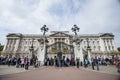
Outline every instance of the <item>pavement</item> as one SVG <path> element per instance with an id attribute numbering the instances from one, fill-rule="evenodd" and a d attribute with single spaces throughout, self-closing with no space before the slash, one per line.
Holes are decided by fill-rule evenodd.
<path id="1" fill-rule="evenodd" d="M 100 70 L 98 72 L 95 66 L 95 70 L 92 70 L 92 66 L 87 67 L 89 68 L 83 68 L 82 66 L 82 69 L 92 71 L 96 72 L 103 73 L 111 74 L 120 75 L 120 73 L 117 72 L 117 69 L 115 65 L 109 65 L 105 66 L 100 66 L 99 68 Z"/>
<path id="2" fill-rule="evenodd" d="M 34 69 L 32 65 L 31 67 L 30 65 L 29 70 L 25 70 L 24 68 L 19 68 L 21 67 L 17 68 L 14 66 L 1 65 L 0 66 L 0 75 L 13 74 L 23 72 L 34 70 L 35 68 Z M 41 67 L 43 67 L 42 65 Z"/>
<path id="3" fill-rule="evenodd" d="M 24 68 L 17 68 L 15 66 L 10 66 L 9 68 L 7 65 L 0 65 L 0 75 L 6 75 L 6 74 L 14 74 L 14 73 L 26 72 L 26 71 L 34 70 L 35 68 L 33 68 L 33 66 L 31 66 L 29 67 L 29 70 L 26 70 Z M 97 71 L 95 66 L 95 70 L 92 70 L 92 66 L 89 66 L 88 68 L 80 67 L 80 69 L 83 69 L 83 70 L 94 71 L 94 72 L 107 73 L 107 74 L 116 74 L 116 75 L 120 75 L 120 73 L 117 72 L 117 68 L 114 65 L 110 65 L 110 66 L 109 65 L 108 66 L 100 66 L 100 70 L 99 71 Z M 42 68 L 46 66 L 41 66 L 39 68 Z M 37 68 L 36 69 L 37 69 Z"/>
<path id="4" fill-rule="evenodd" d="M 100 70 L 99 71 L 95 70 L 92 70 L 91 66 L 87 67 L 89 68 L 80 67 L 79 69 L 75 67 L 67 67 L 57 68 L 53 66 L 54 67 L 47 66 L 49 67 L 43 66 L 38 67 L 40 68 L 36 68 L 36 69 L 31 66 L 30 66 L 29 70 L 25 70 L 24 68 L 16 68 L 15 66 L 11 66 L 9 67 L 5 65 L 0 65 L 0 80 L 61 80 L 59 79 L 64 80 L 120 80 L 120 73 L 117 72 L 117 68 L 114 66 L 100 66 Z"/>
<path id="5" fill-rule="evenodd" d="M 16 73 L 25 72 L 25 69 L 23 68 L 17 68 L 14 66 L 9 66 L 9 67 L 6 65 L 0 65 L 0 75 L 12 74 Z"/>

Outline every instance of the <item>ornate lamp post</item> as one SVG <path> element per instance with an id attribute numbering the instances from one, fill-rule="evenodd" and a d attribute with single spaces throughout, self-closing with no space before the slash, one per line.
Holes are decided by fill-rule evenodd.
<path id="1" fill-rule="evenodd" d="M 46 37 L 45 33 L 48 32 L 49 28 L 45 25 L 44 24 L 42 28 L 41 29 L 41 33 L 43 31 L 44 40 L 45 52 L 45 57 L 46 59 L 47 49 L 46 50 L 47 46 L 46 44 L 48 41 L 46 38 Z"/>
<path id="2" fill-rule="evenodd" d="M 43 30 L 43 34 L 45 37 L 45 33 L 48 32 L 49 28 L 46 27 L 46 25 L 43 25 L 42 29 L 41 27 L 41 33 Z"/>
<path id="3" fill-rule="evenodd" d="M 75 37 L 72 42 L 75 42 L 78 46 L 78 48 L 81 47 L 79 46 L 82 41 L 82 39 L 77 38 L 77 32 L 79 32 L 80 28 L 76 25 L 75 25 L 71 28 L 72 32 L 73 32 L 75 33 Z M 73 55 L 74 57 L 76 56 L 74 55 Z M 72 57 L 72 54 L 71 55 Z"/>
<path id="4" fill-rule="evenodd" d="M 76 42 L 76 44 L 80 43 L 81 39 L 80 41 L 77 37 L 77 31 L 78 33 L 80 28 L 76 25 L 75 25 L 71 28 L 72 32 L 76 33 L 75 34 L 75 37 L 72 42 Z"/>
<path id="5" fill-rule="evenodd" d="M 76 25 L 74 25 L 71 29 L 75 34 L 76 35 L 77 35 L 77 31 L 78 33 L 80 28 Z"/>

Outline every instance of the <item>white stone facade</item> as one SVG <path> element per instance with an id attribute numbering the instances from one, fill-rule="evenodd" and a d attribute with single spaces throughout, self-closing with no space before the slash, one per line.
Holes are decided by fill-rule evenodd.
<path id="1" fill-rule="evenodd" d="M 50 57 L 52 57 L 57 56 L 59 51 L 62 52 L 62 56 L 64 56 L 70 58 L 73 56 L 75 58 L 81 58 L 79 59 L 83 61 L 84 57 L 84 51 L 88 51 L 87 50 L 88 45 L 87 44 L 89 41 L 89 45 L 91 50 L 90 56 L 93 57 L 96 55 L 99 56 L 105 57 L 111 54 L 105 54 L 103 53 L 108 53 L 116 51 L 117 49 L 115 45 L 114 39 L 114 35 L 110 33 L 94 34 L 81 34 L 77 36 L 75 36 L 71 34 L 70 35 L 68 31 L 52 31 L 51 34 L 45 36 L 36 34 L 35 35 L 31 34 L 25 34 L 11 33 L 6 36 L 6 40 L 7 40 L 3 50 L 3 55 L 7 55 L 10 54 L 16 56 L 14 55 L 25 56 L 29 56 L 31 54 L 30 51 L 31 45 L 33 44 L 34 51 L 33 52 L 37 57 L 38 55 L 38 59 L 42 62 L 44 61 L 45 56 Z M 73 40 L 78 39 L 79 44 Z M 86 38 L 88 38 L 88 42 L 87 42 Z M 46 38 L 48 42 L 45 42 Z"/>

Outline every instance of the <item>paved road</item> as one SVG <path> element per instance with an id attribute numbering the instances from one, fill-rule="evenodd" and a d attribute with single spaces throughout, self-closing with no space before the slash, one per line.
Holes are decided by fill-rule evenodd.
<path id="1" fill-rule="evenodd" d="M 78 69 L 75 67 L 66 67 L 62 68 L 48 67 L 43 67 L 33 70 L 28 71 L 14 74 L 2 75 L 0 76 L 0 80 L 120 80 L 120 76 L 115 74 L 110 74 L 102 73 L 94 71 L 87 70 L 83 69 L 82 68 Z"/>
<path id="2" fill-rule="evenodd" d="M 22 68 L 16 68 L 15 66 L 11 66 L 9 67 L 6 65 L 0 65 L 0 75 L 12 74 L 15 73 L 24 72 L 26 70 Z"/>

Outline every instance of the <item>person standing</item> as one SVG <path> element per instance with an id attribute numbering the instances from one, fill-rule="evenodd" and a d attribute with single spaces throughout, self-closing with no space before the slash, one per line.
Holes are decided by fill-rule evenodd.
<path id="1" fill-rule="evenodd" d="M 89 64 L 88 59 L 85 59 L 84 62 L 84 67 L 87 68 L 88 66 L 88 62 Z"/>
<path id="2" fill-rule="evenodd" d="M 92 58 L 91 62 L 92 60 L 92 68 L 94 71 L 94 68 L 95 62 L 93 58 Z"/>
<path id="3" fill-rule="evenodd" d="M 61 63 L 59 57 L 57 57 L 57 67 L 60 67 Z"/>
<path id="4" fill-rule="evenodd" d="M 99 69 L 99 59 L 98 61 L 97 57 L 95 57 L 95 64 L 97 68 L 98 71 Z"/>
<path id="5" fill-rule="evenodd" d="M 16 64 L 16 68 L 19 68 L 21 60 L 21 58 L 19 57 L 17 57 Z"/>
<path id="6" fill-rule="evenodd" d="M 79 69 L 80 62 L 78 57 L 76 60 L 77 69 L 78 67 Z"/>
<path id="7" fill-rule="evenodd" d="M 68 57 L 66 60 L 66 66 L 70 66 L 70 61 Z"/>
<path id="8" fill-rule="evenodd" d="M 118 60 L 118 71 L 120 74 L 120 60 Z"/>
<path id="9" fill-rule="evenodd" d="M 21 68 L 24 68 L 24 58 L 21 58 Z"/>
<path id="10" fill-rule="evenodd" d="M 12 65 L 11 64 L 11 58 L 9 56 L 8 61 L 8 66 Z"/>
<path id="11" fill-rule="evenodd" d="M 25 59 L 25 70 L 28 70 L 29 66 L 29 61 L 27 56 Z"/>

